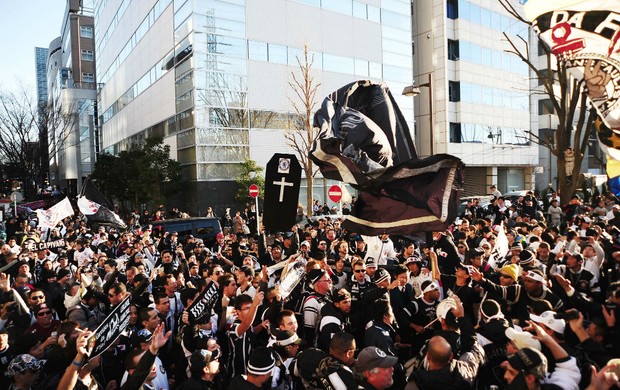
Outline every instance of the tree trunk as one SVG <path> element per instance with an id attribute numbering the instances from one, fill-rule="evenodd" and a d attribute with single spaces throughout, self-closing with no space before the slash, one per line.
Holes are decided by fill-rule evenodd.
<path id="1" fill-rule="evenodd" d="M 308 168 L 310 168 L 305 171 L 307 183 L 307 216 L 310 217 L 313 215 L 313 185 L 314 179 L 312 175 L 312 163 L 309 159 Z"/>

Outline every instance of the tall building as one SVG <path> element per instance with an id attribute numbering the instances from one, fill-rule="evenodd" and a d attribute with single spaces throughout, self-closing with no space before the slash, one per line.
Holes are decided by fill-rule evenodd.
<path id="1" fill-rule="evenodd" d="M 431 86 L 420 89 L 420 95 L 415 100 L 417 146 L 426 155 L 433 153 L 448 153 L 459 157 L 467 164 L 464 195 L 488 195 L 490 185 L 497 184 L 501 192 L 534 188 L 534 172 L 539 162 L 538 149 L 526 131 L 536 129 L 537 121 L 530 119 L 534 104 L 530 102 L 529 68 L 515 56 L 504 51 L 508 48 L 503 32 L 513 36 L 519 34 L 528 37 L 528 27 L 511 17 L 497 1 L 481 0 L 412 0 L 414 55 L 413 69 L 416 83 Z M 514 7 L 520 9 L 522 1 L 513 0 Z M 429 100 L 429 88 L 433 94 Z"/>
<path id="2" fill-rule="evenodd" d="M 49 57 L 47 62 L 48 104 L 55 110 L 60 110 L 69 116 L 67 120 L 48 130 L 50 175 L 50 183 L 69 195 L 76 195 L 80 189 L 83 179 L 92 172 L 95 159 L 96 141 L 95 125 L 97 116 L 95 112 L 96 95 L 93 9 L 91 0 L 68 0 L 60 36 L 52 41 L 49 48 Z"/>
<path id="3" fill-rule="evenodd" d="M 292 152 L 284 140 L 284 129 L 291 126 L 295 94 L 289 84 L 306 44 L 313 55 L 313 73 L 320 86 L 316 96 L 317 107 L 328 93 L 356 79 L 384 80 L 393 92 L 405 117 L 413 119 L 412 100 L 400 95 L 400 91 L 412 82 L 411 53 L 411 10 L 409 0 L 280 0 L 258 1 L 230 0 L 161 0 L 145 2 L 124 1 L 97 1 L 95 7 L 95 28 L 101 133 L 102 149 L 114 154 L 151 135 L 160 135 L 171 147 L 173 156 L 182 164 L 189 185 L 177 201 L 186 209 L 200 213 L 209 205 L 216 207 L 230 203 L 236 188 L 234 180 L 239 171 L 239 163 L 250 157 L 264 167 L 274 152 Z M 317 199 L 324 201 L 324 191 L 315 191 Z"/>
<path id="4" fill-rule="evenodd" d="M 48 95 L 47 90 L 47 70 L 48 48 L 35 47 L 35 60 L 36 82 L 37 103 L 39 108 L 38 116 L 39 126 L 39 154 L 40 158 L 39 167 L 40 176 L 37 181 L 44 185 L 48 184 L 49 176 L 48 141 L 48 133 L 45 124 L 45 106 L 47 106 Z"/>
<path id="5" fill-rule="evenodd" d="M 35 60 L 36 80 L 37 100 L 39 104 L 43 104 L 47 103 L 47 70 L 48 48 L 35 47 Z"/>

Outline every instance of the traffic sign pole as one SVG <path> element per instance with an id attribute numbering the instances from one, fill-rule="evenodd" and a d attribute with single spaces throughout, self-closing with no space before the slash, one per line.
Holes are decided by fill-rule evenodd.
<path id="1" fill-rule="evenodd" d="M 339 202 L 339 210 L 341 216 L 342 214 L 342 197 L 341 195 Z M 342 187 L 342 182 L 339 182 L 339 185 L 342 189 L 341 185 Z"/>
<path id="2" fill-rule="evenodd" d="M 259 188 L 256 184 L 252 184 L 249 188 L 249 195 L 255 199 L 256 225 L 256 228 L 257 234 L 261 235 L 260 234 L 260 215 L 258 205 Z"/>
<path id="3" fill-rule="evenodd" d="M 328 192 L 328 196 L 331 201 L 336 202 L 339 204 L 340 213 L 342 213 L 342 190 L 340 186 L 341 185 L 333 185 L 329 188 Z M 340 181 L 339 184 L 341 184 Z"/>
<path id="4" fill-rule="evenodd" d="M 258 195 L 255 199 L 255 205 L 256 219 L 256 223 L 257 233 L 260 237 L 260 215 L 258 205 Z"/>

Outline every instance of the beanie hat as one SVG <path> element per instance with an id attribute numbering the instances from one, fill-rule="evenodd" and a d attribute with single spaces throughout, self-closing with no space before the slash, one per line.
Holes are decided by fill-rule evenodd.
<path id="1" fill-rule="evenodd" d="M 250 356 L 248 361 L 247 370 L 249 374 L 258 375 L 263 375 L 270 374 L 275 366 L 275 360 L 271 351 L 265 347 L 259 347 L 252 352 Z"/>
<path id="2" fill-rule="evenodd" d="M 373 281 L 377 284 L 378 284 L 386 280 L 389 280 L 390 276 L 389 272 L 386 270 L 382 268 L 381 268 L 379 269 L 378 269 L 374 277 L 376 279 Z"/>
<path id="3" fill-rule="evenodd" d="M 534 254 L 532 252 L 528 250 L 524 250 L 519 254 L 520 264 L 523 265 L 529 264 L 533 262 L 535 258 Z"/>
<path id="4" fill-rule="evenodd" d="M 314 284 L 315 283 L 323 277 L 326 273 L 326 271 L 322 269 L 312 269 L 308 274 L 308 280 L 310 284 Z"/>
<path id="5" fill-rule="evenodd" d="M 520 270 L 518 265 L 516 264 L 508 264 L 510 265 L 506 265 L 500 269 L 500 274 L 504 274 L 509 276 L 515 281 L 517 281 L 519 276 Z"/>
<path id="6" fill-rule="evenodd" d="M 71 275 L 71 271 L 67 269 L 63 268 L 58 271 L 57 279 L 59 280 L 63 278 L 68 275 Z"/>

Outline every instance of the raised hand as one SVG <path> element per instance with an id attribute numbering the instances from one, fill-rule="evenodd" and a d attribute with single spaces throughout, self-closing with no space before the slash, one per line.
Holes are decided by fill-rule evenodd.
<path id="1" fill-rule="evenodd" d="M 605 305 L 602 305 L 602 312 L 608 327 L 611 328 L 615 327 L 616 319 L 615 315 L 615 311 L 613 309 L 609 310 L 607 308 Z"/>
<path id="2" fill-rule="evenodd" d="M 483 279 L 483 275 L 479 270 L 474 267 L 471 267 L 470 269 L 469 267 L 471 279 L 477 282 L 479 282 Z"/>
<path id="3" fill-rule="evenodd" d="M 556 273 L 555 278 L 556 280 L 561 287 L 567 292 L 569 291 L 571 286 L 571 282 L 567 279 L 562 276 L 563 275 L 557 274 Z"/>
<path id="4" fill-rule="evenodd" d="M 158 353 L 159 349 L 163 347 L 166 343 L 170 337 L 173 331 L 169 331 L 164 335 L 164 324 L 160 323 L 155 329 L 153 333 L 151 343 L 149 349 L 152 354 L 155 355 Z"/>
<path id="5" fill-rule="evenodd" d="M 10 283 L 10 276 L 4 273 L 0 273 L 0 291 L 9 292 L 11 288 Z"/>

